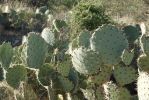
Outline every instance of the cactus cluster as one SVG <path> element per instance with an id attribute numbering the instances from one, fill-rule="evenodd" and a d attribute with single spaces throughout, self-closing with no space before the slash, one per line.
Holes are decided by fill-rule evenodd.
<path id="1" fill-rule="evenodd" d="M 70 97 L 73 100 L 133 100 L 136 98 L 135 100 L 148 100 L 149 98 L 148 82 L 149 76 L 149 35 L 141 33 L 143 32 L 141 28 L 138 24 L 134 25 L 117 26 L 112 24 L 105 24 L 110 22 L 109 20 L 102 10 L 102 8 L 100 12 L 92 5 L 88 7 L 88 5 L 81 5 L 82 7 L 77 9 L 81 10 L 75 13 L 81 15 L 75 18 L 81 17 L 85 17 L 79 12 L 83 10 L 84 15 L 87 15 L 82 23 L 78 24 L 84 25 L 77 35 L 71 40 L 69 35 L 66 30 L 70 28 L 64 20 L 54 19 L 51 27 L 47 27 L 43 29 L 40 33 L 35 32 L 31 32 L 25 37 L 20 46 L 13 48 L 10 43 L 4 43 L 0 45 L 0 83 L 5 82 L 10 88 L 16 92 L 21 91 L 20 89 L 24 87 L 23 94 L 28 96 L 27 91 L 30 90 L 33 94 L 34 98 L 40 98 L 40 93 L 45 93 L 40 100 L 56 100 L 62 98 L 65 100 Z M 36 17 L 40 17 L 44 15 L 49 15 L 49 12 L 46 7 L 42 7 L 36 11 Z M 101 15 L 103 15 L 101 19 L 96 22 L 95 18 L 100 16 L 93 16 L 93 19 L 90 19 L 90 15 L 94 15 L 94 13 Z M 17 93 L 13 93 L 14 97 L 18 100 L 17 97 Z M 84 9 L 88 9 L 85 13 Z M 0 87 L 1 96 L 1 85 Z M 90 14 L 88 17 L 88 12 Z"/>

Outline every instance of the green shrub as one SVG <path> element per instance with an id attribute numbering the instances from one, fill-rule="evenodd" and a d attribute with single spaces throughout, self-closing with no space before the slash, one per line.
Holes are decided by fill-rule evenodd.
<path id="1" fill-rule="evenodd" d="M 72 19 L 72 27 L 74 28 L 73 26 L 77 27 L 77 30 L 84 29 L 86 29 L 90 31 L 95 29 L 104 24 L 112 23 L 111 22 L 111 21 L 109 17 L 105 14 L 105 11 L 103 7 L 101 6 L 97 6 L 92 4 L 86 3 L 81 3 L 77 5 L 76 5 L 73 10 Z"/>

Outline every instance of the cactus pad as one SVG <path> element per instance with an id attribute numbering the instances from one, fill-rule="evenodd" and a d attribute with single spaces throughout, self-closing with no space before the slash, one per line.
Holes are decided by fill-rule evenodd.
<path id="1" fill-rule="evenodd" d="M 131 66 L 129 67 L 119 67 L 115 68 L 114 72 L 114 76 L 119 85 L 121 86 L 134 82 L 137 78 L 137 71 L 133 68 Z"/>
<path id="2" fill-rule="evenodd" d="M 141 27 L 140 29 L 139 25 L 133 25 L 135 26 L 130 25 L 128 26 L 127 26 L 123 28 L 124 32 L 125 33 L 127 38 L 130 43 L 134 43 L 135 40 L 138 39 L 141 34 Z"/>
<path id="3" fill-rule="evenodd" d="M 75 49 L 73 52 L 72 57 L 72 62 L 73 66 L 79 73 L 84 74 L 93 74 L 99 71 L 97 70 L 99 69 L 102 62 L 101 59 L 100 55 L 93 51 L 81 48 L 77 48 L 79 49 Z"/>
<path id="4" fill-rule="evenodd" d="M 2 66 L 6 71 L 8 69 L 11 63 L 11 62 L 13 55 L 13 49 L 10 43 L 3 43 L 0 47 L 0 61 L 2 65 Z"/>
<path id="5" fill-rule="evenodd" d="M 47 45 L 43 38 L 36 34 L 32 33 L 31 33 L 28 38 L 27 51 L 27 63 L 29 67 L 33 68 L 37 68 L 43 65 L 44 61 L 46 57 L 47 49 Z"/>
<path id="6" fill-rule="evenodd" d="M 53 80 L 53 87 L 58 90 L 61 90 L 65 92 L 69 92 L 74 88 L 74 84 L 68 79 L 60 75 L 59 74 L 55 80 Z"/>
<path id="7" fill-rule="evenodd" d="M 91 36 L 89 32 L 83 32 L 79 35 L 78 40 L 78 45 L 81 46 L 88 48 L 90 45 L 90 38 Z"/>
<path id="8" fill-rule="evenodd" d="M 50 85 L 51 80 L 53 73 L 54 75 L 55 70 L 54 70 L 52 65 L 48 64 L 44 64 L 43 66 L 39 68 L 39 71 L 38 78 L 41 83 L 46 86 Z"/>
<path id="9" fill-rule="evenodd" d="M 47 27 L 48 28 L 44 28 L 41 34 L 41 36 L 49 45 L 53 46 L 55 42 L 55 34 Z"/>
<path id="10" fill-rule="evenodd" d="M 128 90 L 125 88 L 120 87 L 119 89 L 118 87 L 119 93 L 119 100 L 131 100 L 131 96 Z"/>
<path id="11" fill-rule="evenodd" d="M 110 79 L 112 72 L 112 68 L 108 66 L 102 66 L 101 71 L 101 73 L 100 71 L 98 75 L 91 76 L 91 78 L 92 82 L 97 84 L 100 85 L 104 84 L 105 83 L 110 80 Z"/>
<path id="12" fill-rule="evenodd" d="M 139 69 L 147 72 L 149 72 L 149 57 L 147 56 L 142 56 L 144 57 L 140 57 L 138 61 L 138 64 L 141 69 Z"/>
<path id="13" fill-rule="evenodd" d="M 68 76 L 70 71 L 70 69 L 72 66 L 71 60 L 66 60 L 68 61 L 64 61 L 60 63 L 59 64 L 57 68 L 58 72 L 62 74 L 64 76 Z"/>
<path id="14" fill-rule="evenodd" d="M 16 89 L 17 88 L 19 87 L 21 81 L 25 81 L 27 78 L 27 73 L 26 68 L 22 65 L 14 65 L 13 67 L 8 69 L 6 75 L 6 80 L 9 85 Z"/>
<path id="15" fill-rule="evenodd" d="M 126 38 L 123 34 L 121 30 L 120 30 L 114 26 L 110 25 L 105 25 L 101 27 L 96 30 L 93 34 L 91 40 L 91 46 L 92 50 L 98 51 L 101 55 L 104 63 L 107 65 L 114 65 L 119 63 L 121 59 L 121 56 L 124 50 L 124 49 L 128 47 L 128 42 Z"/>
<path id="16" fill-rule="evenodd" d="M 141 39 L 143 45 L 144 53 L 147 55 L 149 55 L 149 36 L 144 35 Z"/>
<path id="17" fill-rule="evenodd" d="M 130 65 L 133 59 L 134 55 L 134 50 L 130 51 L 126 49 L 125 49 L 122 56 L 122 61 L 123 61 L 125 65 Z"/>

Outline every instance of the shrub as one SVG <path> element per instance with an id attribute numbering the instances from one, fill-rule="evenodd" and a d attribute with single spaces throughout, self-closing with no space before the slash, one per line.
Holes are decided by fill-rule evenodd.
<path id="1" fill-rule="evenodd" d="M 72 19 L 72 26 L 78 27 L 77 28 L 77 30 L 84 29 L 86 29 L 90 31 L 93 30 L 102 25 L 105 24 L 111 23 L 111 21 L 109 17 L 105 14 L 105 11 L 103 7 L 101 6 L 97 6 L 92 4 L 86 3 L 81 3 L 77 5 L 76 5 L 73 10 Z"/>

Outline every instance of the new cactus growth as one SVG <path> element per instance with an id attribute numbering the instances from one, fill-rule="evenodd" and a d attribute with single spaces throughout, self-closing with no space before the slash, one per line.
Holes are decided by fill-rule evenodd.
<path id="1" fill-rule="evenodd" d="M 93 34 L 91 40 L 91 46 L 92 50 L 99 52 L 99 54 L 101 54 L 104 64 L 109 65 L 113 65 L 117 64 L 121 61 L 121 57 L 122 53 L 124 50 L 124 49 L 128 47 L 128 42 L 126 38 L 123 34 L 121 30 L 120 31 L 117 27 L 110 25 L 105 25 L 101 27 L 96 30 Z"/>

